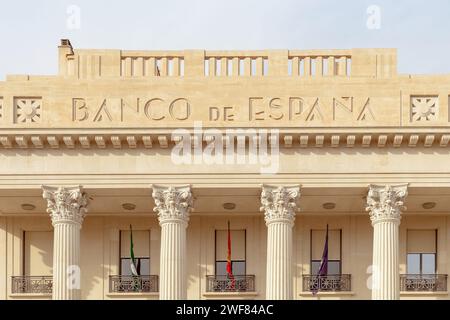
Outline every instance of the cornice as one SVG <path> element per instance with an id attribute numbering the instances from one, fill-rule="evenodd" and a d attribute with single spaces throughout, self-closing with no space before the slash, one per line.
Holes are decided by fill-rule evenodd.
<path id="1" fill-rule="evenodd" d="M 266 134 L 260 135 L 257 127 L 256 132 L 258 136 L 252 141 L 252 137 L 246 134 L 226 136 L 225 129 L 220 130 L 223 144 L 232 142 L 249 144 L 254 143 L 258 144 L 265 143 L 269 148 L 277 144 L 281 148 L 373 148 L 377 149 L 390 148 L 429 148 L 433 147 L 442 148 L 447 147 L 450 141 L 450 129 L 431 128 L 373 129 L 318 129 L 267 129 Z M 142 148 L 147 149 L 154 148 L 165 149 L 173 146 L 182 139 L 172 136 L 171 130 L 122 130 L 118 129 L 108 130 L 58 130 L 21 130 L 0 134 L 0 149 L 131 149 Z M 203 135 L 189 133 L 192 146 L 197 145 L 201 138 L 203 146 L 214 140 L 205 128 Z"/>

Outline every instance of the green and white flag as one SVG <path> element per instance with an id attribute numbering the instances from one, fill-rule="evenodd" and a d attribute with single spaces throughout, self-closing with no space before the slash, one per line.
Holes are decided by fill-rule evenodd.
<path id="1" fill-rule="evenodd" d="M 138 268 L 136 264 L 135 259 L 133 247 L 132 227 L 130 223 L 130 253 L 131 261 L 130 265 L 131 271 L 133 276 L 137 276 L 139 275 Z"/>

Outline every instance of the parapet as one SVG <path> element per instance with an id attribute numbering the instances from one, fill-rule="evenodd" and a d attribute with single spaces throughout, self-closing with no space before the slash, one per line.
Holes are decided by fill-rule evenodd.
<path id="1" fill-rule="evenodd" d="M 62 39 L 59 48 L 59 76 L 80 79 L 115 78 L 181 77 L 286 77 L 320 78 L 325 77 L 351 77 L 390 78 L 397 76 L 397 49 L 303 50 L 210 51 L 201 50 L 155 51 L 103 50 L 74 49 L 68 39 Z"/>

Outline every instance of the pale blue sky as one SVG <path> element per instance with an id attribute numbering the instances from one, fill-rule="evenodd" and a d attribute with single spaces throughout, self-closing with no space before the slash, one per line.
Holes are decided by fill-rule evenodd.
<path id="1" fill-rule="evenodd" d="M 0 79 L 4 79 L 5 74 L 54 74 L 57 70 L 57 47 L 60 38 L 69 38 L 75 48 L 160 49 L 264 49 L 268 48 L 301 49 L 376 47 L 398 47 L 400 73 L 450 73 L 450 1 L 446 0 L 279 0 L 122 0 L 10 0 L 0 2 Z M 366 24 L 369 17 L 366 11 L 370 5 L 377 5 L 381 10 L 381 29 L 369 29 Z M 66 24 L 70 16 L 66 11 L 71 4 L 80 8 L 80 29 L 69 29 Z"/>

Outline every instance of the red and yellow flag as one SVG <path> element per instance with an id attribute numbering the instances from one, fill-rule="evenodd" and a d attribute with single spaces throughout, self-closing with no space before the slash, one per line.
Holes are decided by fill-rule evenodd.
<path id="1" fill-rule="evenodd" d="M 233 287 L 234 289 L 235 283 L 234 277 L 232 271 L 231 252 L 231 237 L 230 222 L 228 221 L 228 245 L 227 264 L 226 269 L 228 278 L 232 280 L 231 285 L 232 289 Z"/>

